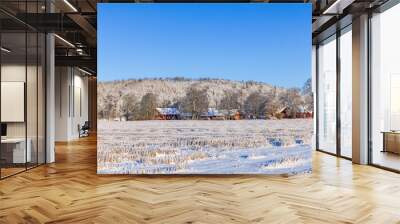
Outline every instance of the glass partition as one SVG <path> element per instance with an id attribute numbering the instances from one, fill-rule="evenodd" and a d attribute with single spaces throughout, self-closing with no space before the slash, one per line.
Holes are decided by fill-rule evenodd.
<path id="1" fill-rule="evenodd" d="M 46 92 L 45 90 L 46 86 L 45 81 L 46 81 L 45 74 L 46 56 L 45 47 L 46 41 L 44 33 L 38 33 L 38 63 L 37 67 L 38 71 L 37 80 L 37 87 L 38 95 L 37 99 L 38 103 L 37 108 L 37 126 L 38 130 L 37 141 L 37 146 L 38 152 L 37 161 L 39 165 L 45 163 L 46 158 L 45 149 L 46 145 L 45 144 L 45 103 L 46 95 L 45 97 Z"/>
<path id="2" fill-rule="evenodd" d="M 336 36 L 332 36 L 332 37 L 323 42 L 319 45 L 317 55 L 318 53 L 318 100 L 317 105 L 318 109 L 318 113 L 317 117 L 318 121 L 318 149 L 324 151 L 331 153 L 336 153 L 336 82 L 336 78 L 337 74 L 336 69 Z"/>
<path id="3" fill-rule="evenodd" d="M 345 29 L 341 31 L 340 42 L 340 102 L 340 140 L 341 145 L 340 149 L 341 155 L 348 158 L 352 158 L 352 38 L 351 25 Z"/>
<path id="4" fill-rule="evenodd" d="M 27 54 L 26 49 L 26 32 L 4 33 L 1 34 L 1 45 L 2 49 L 1 56 L 1 116 L 1 158 L 2 164 L 1 172 L 2 178 L 26 170 L 26 162 L 31 162 L 31 151 L 26 150 L 27 146 L 26 135 L 27 132 L 25 103 L 26 95 L 26 77 L 27 73 L 26 58 Z"/>
<path id="5" fill-rule="evenodd" d="M 400 5 L 396 5 L 388 10 L 373 16 L 371 20 L 372 48 L 371 96 L 371 109 L 370 113 L 371 119 L 371 134 L 372 146 L 371 161 L 373 164 L 397 170 L 400 170 L 400 103 L 399 99 L 400 93 L 400 65 L 399 61 L 400 43 L 400 32 L 398 32 L 398 21 L 400 21 Z"/>
<path id="6" fill-rule="evenodd" d="M 45 81 L 45 60 L 46 56 L 45 49 L 46 40 L 44 34 L 27 25 L 22 22 L 0 12 L 0 45 L 1 49 L 0 66 L 0 83 L 1 96 L 0 99 L 1 142 L 0 147 L 0 178 L 4 178 L 37 166 L 37 165 L 45 163 Z M 38 13 L 43 12 L 44 1 L 19 1 L 17 5 L 15 1 L 10 3 L 1 2 L 0 6 L 7 6 L 13 8 L 19 13 Z"/>
<path id="7" fill-rule="evenodd" d="M 36 32 L 28 32 L 27 35 L 27 87 L 26 100 L 27 108 L 26 106 L 27 114 L 27 150 L 31 152 L 29 153 L 30 159 L 27 164 L 27 168 L 33 167 L 37 165 L 37 160 L 38 156 L 37 151 L 37 147 L 38 143 L 37 138 L 38 127 L 37 123 L 38 109 L 37 104 L 38 92 L 37 83 L 38 69 L 37 65 L 38 61 L 38 50 L 37 48 L 38 36 Z"/>

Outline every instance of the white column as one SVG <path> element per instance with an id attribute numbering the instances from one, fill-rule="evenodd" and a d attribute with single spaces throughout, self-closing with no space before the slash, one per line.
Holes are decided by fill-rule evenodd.
<path id="1" fill-rule="evenodd" d="M 316 68 L 316 46 L 314 45 L 312 45 L 311 69 L 312 73 L 312 83 L 313 101 L 313 107 L 315 112 L 317 106 L 316 99 L 317 89 L 316 82 L 317 76 L 316 78 L 317 73 Z M 315 118 L 316 114 L 314 111 L 313 128 L 312 143 L 312 148 L 315 149 L 316 149 L 316 131 L 317 127 L 316 126 L 316 122 L 317 118 L 316 117 Z"/>
<path id="2" fill-rule="evenodd" d="M 352 30 L 352 48 L 353 52 L 352 59 L 352 93 L 353 97 L 352 102 L 352 159 L 354 163 L 361 164 L 368 164 L 368 16 L 365 14 L 353 19 Z"/>
<path id="3" fill-rule="evenodd" d="M 46 57 L 46 61 L 47 65 L 46 70 L 46 127 L 46 163 L 51 163 L 55 161 L 55 146 L 54 142 L 55 126 L 55 43 L 53 34 L 47 34 L 46 39 L 46 50 L 47 48 Z"/>

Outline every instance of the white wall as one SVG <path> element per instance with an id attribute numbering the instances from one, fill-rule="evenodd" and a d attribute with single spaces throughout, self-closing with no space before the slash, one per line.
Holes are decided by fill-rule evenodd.
<path id="1" fill-rule="evenodd" d="M 68 123 L 69 113 L 69 102 L 68 104 L 69 99 L 68 90 L 70 83 L 69 68 L 65 67 L 56 67 L 55 70 L 55 141 L 67 141 L 68 139 L 69 127 Z"/>
<path id="2" fill-rule="evenodd" d="M 5 82 L 15 82 L 24 83 L 27 87 L 23 86 L 18 93 L 3 92 L 7 90 L 2 88 L 2 98 L 11 98 L 6 96 L 9 94 L 23 94 L 20 98 L 23 102 L 12 101 L 8 103 L 20 104 L 19 107 L 6 106 L 2 104 L 2 114 L 7 113 L 12 113 L 19 114 L 20 120 L 18 121 L 6 121 L 7 127 L 7 137 L 12 138 L 24 138 L 26 135 L 29 140 L 32 158 L 31 161 L 36 162 L 37 158 L 39 163 L 44 163 L 45 155 L 45 138 L 44 140 L 45 133 L 44 129 L 45 125 L 44 106 L 45 94 L 44 85 L 44 75 L 41 71 L 39 67 L 29 65 L 13 63 L 5 63 L 1 65 L 2 83 L 2 87 Z M 24 95 L 26 89 L 26 100 Z M 26 120 L 24 116 L 26 112 Z M 18 91 L 15 88 L 14 91 Z"/>
<path id="3" fill-rule="evenodd" d="M 68 141 L 79 138 L 78 125 L 83 125 L 85 121 L 88 121 L 88 78 L 82 75 L 85 75 L 75 68 L 69 67 L 56 67 L 56 79 L 55 86 L 56 84 L 55 99 L 55 141 Z"/>
<path id="4" fill-rule="evenodd" d="M 1 81 L 12 81 L 25 82 L 26 68 L 24 63 L 24 65 L 12 64 L 1 65 Z M 25 137 L 25 122 L 8 122 L 7 125 L 7 137 Z M 7 108 L 0 108 L 3 110 L 7 110 Z"/>

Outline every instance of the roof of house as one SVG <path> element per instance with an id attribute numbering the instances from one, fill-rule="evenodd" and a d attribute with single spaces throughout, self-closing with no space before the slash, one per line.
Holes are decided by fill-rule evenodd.
<path id="1" fill-rule="evenodd" d="M 303 113 L 311 113 L 312 111 L 305 110 L 305 108 L 300 106 L 298 106 L 298 112 Z M 282 113 L 287 109 L 289 108 L 286 106 L 284 107 L 279 110 L 278 109 L 278 113 Z"/>
<path id="2" fill-rule="evenodd" d="M 240 113 L 238 109 L 234 109 L 228 110 L 222 109 L 224 110 L 219 110 L 219 113 L 225 115 L 229 116 L 233 116 L 237 114 L 238 113 Z"/>
<path id="3" fill-rule="evenodd" d="M 223 116 L 223 114 L 215 108 L 208 108 L 207 112 L 202 114 L 202 116 L 214 117 L 217 116 Z"/>
<path id="4" fill-rule="evenodd" d="M 162 115 L 179 115 L 180 113 L 180 111 L 176 108 L 156 108 L 157 111 Z"/>
<path id="5" fill-rule="evenodd" d="M 277 113 L 282 113 L 288 108 L 286 106 L 277 111 Z"/>

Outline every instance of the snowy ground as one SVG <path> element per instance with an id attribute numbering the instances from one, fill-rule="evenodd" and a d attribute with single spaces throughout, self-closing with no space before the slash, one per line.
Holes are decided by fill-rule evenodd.
<path id="1" fill-rule="evenodd" d="M 312 119 L 292 119 L 290 120 L 251 120 L 229 121 L 194 121 L 190 120 L 168 121 L 131 121 L 127 122 L 107 121 L 98 121 L 98 174 L 104 174 L 230 174 L 244 174 L 248 173 L 261 174 L 291 174 L 307 172 L 311 171 L 311 149 L 310 144 L 312 132 Z"/>

